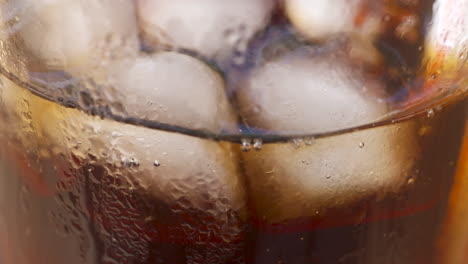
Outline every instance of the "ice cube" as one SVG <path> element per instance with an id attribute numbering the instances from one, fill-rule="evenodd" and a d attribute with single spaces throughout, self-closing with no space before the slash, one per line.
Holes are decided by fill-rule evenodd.
<path id="1" fill-rule="evenodd" d="M 376 37 L 383 29 L 382 18 L 382 6 L 377 2 L 375 3 L 362 0 L 315 0 L 311 1 L 307 0 L 285 0 L 285 7 L 286 13 L 291 22 L 300 33 L 309 40 L 322 42 L 333 37 L 344 36 L 351 38 L 351 52 L 353 59 L 361 60 L 373 65 L 381 63 L 381 57 L 373 44 Z"/>
<path id="2" fill-rule="evenodd" d="M 381 27 L 380 23 L 381 17 L 377 17 L 373 15 L 374 10 L 367 1 L 359 0 L 334 0 L 330 1 L 324 0 L 285 0 L 285 8 L 287 15 L 295 27 L 308 38 L 315 40 L 322 40 L 338 34 L 347 33 L 358 33 L 367 36 L 375 34 Z"/>
<path id="3" fill-rule="evenodd" d="M 377 83 L 371 79 L 367 79 L 357 70 L 353 69 L 342 53 L 322 55 L 313 55 L 313 51 L 306 48 L 300 48 L 277 59 L 270 60 L 252 72 L 250 78 L 239 88 L 238 97 L 241 103 L 240 108 L 245 122 L 250 125 L 264 129 L 282 132 L 305 133 L 303 132 L 313 133 L 345 128 L 374 121 L 384 116 L 386 112 L 386 105 L 377 100 L 382 94 Z M 365 93 L 376 96 L 372 98 L 366 98 Z"/>
<path id="4" fill-rule="evenodd" d="M 265 26 L 269 19 L 274 0 L 229 0 L 225 1 L 209 0 L 200 0 L 196 1 L 186 0 L 138 0 L 138 16 L 140 23 L 140 29 L 146 44 L 153 47 L 165 46 L 188 49 L 209 57 L 224 58 L 235 52 L 243 53 L 250 38 Z"/>
<path id="5" fill-rule="evenodd" d="M 117 94 L 116 98 L 122 103 L 127 113 L 131 116 L 187 128 L 211 130 L 213 132 L 219 132 L 224 129 L 231 130 L 236 127 L 235 117 L 225 93 L 224 81 L 220 75 L 208 66 L 199 60 L 189 56 L 174 52 L 160 52 L 150 56 L 142 55 L 134 59 L 123 60 L 114 62 L 110 68 L 107 80 L 107 84 L 113 87 Z"/>
<path id="6" fill-rule="evenodd" d="M 226 263 L 242 255 L 242 246 L 245 218 L 245 192 L 238 161 L 238 148 L 230 144 L 178 134 L 149 129 L 90 116 L 76 109 L 67 109 L 54 103 L 43 100 L 27 93 L 9 92 L 8 96 L 14 96 L 7 102 L 26 101 L 30 116 L 28 127 L 34 127 L 24 140 L 39 144 L 51 152 L 44 162 L 55 169 L 41 175 L 51 182 L 57 182 L 56 199 L 47 210 L 38 210 L 33 212 L 35 218 L 48 217 L 50 212 L 62 211 L 65 216 L 65 224 L 81 227 L 85 233 L 89 225 L 94 230 L 93 237 L 100 245 L 100 251 L 96 253 L 98 258 L 121 263 L 135 261 L 142 263 L 151 258 L 156 258 L 166 263 L 175 263 L 174 258 L 190 259 L 186 263 L 203 263 L 204 259 L 210 259 L 214 263 Z M 180 108 L 171 108 L 175 117 L 180 110 L 180 116 L 186 116 L 184 105 L 196 101 L 201 109 L 211 105 L 207 102 L 218 96 L 214 92 L 199 98 L 192 98 L 192 93 L 177 90 L 170 86 L 160 86 L 172 91 L 172 97 L 179 97 Z M 205 123 L 207 129 L 217 129 L 217 123 Z M 219 117 L 213 110 L 208 117 L 214 119 Z M 169 52 L 166 58 L 179 58 Z M 8 82 L 11 89 L 21 89 Z M 62 245 L 56 245 L 56 251 L 60 252 Z M 24 111 L 17 103 L 18 112 Z M 171 248 L 170 254 L 166 253 L 167 248 Z M 54 232 L 45 236 L 56 236 Z M 194 115 L 190 118 L 204 118 Z M 20 134 L 26 130 L 17 130 Z M 20 123 L 26 121 L 16 119 Z"/>
<path id="7" fill-rule="evenodd" d="M 407 185 L 407 179 L 417 156 L 416 140 L 412 124 L 401 124 L 391 126 L 374 128 L 316 140 L 311 144 L 301 144 L 300 140 L 290 143 L 264 144 L 262 151 L 251 151 L 243 154 L 249 194 L 259 220 L 273 223 L 308 218 L 323 219 L 331 215 L 350 213 L 345 208 L 352 208 L 367 198 L 374 197 L 378 200 L 390 193 L 397 192 Z M 300 134 L 333 131 L 373 122 L 385 116 L 387 112 L 387 106 L 377 99 L 383 87 L 355 68 L 340 54 L 322 55 L 314 55 L 305 49 L 299 49 L 265 63 L 253 72 L 239 89 L 237 96 L 242 117 L 248 126 L 277 133 Z M 352 212 L 362 216 L 363 211 L 356 210 Z"/>
<path id="8" fill-rule="evenodd" d="M 90 67 L 98 65 L 111 57 L 125 56 L 131 54 L 135 54 L 138 48 L 137 30 L 134 3 L 130 0 L 105 0 L 101 1 L 83 0 L 78 1 L 72 0 L 20 0 L 16 1 L 5 1 L 2 7 L 3 26 L 6 30 L 9 39 L 19 51 L 25 54 L 23 60 L 28 60 L 28 70 L 40 72 L 55 71 L 77 72 L 81 73 L 91 71 Z"/>

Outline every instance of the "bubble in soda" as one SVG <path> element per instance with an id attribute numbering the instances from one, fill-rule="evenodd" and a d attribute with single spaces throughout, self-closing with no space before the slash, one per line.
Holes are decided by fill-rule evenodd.
<path id="1" fill-rule="evenodd" d="M 255 138 L 253 141 L 253 148 L 258 151 L 260 151 L 261 150 L 263 146 L 263 142 L 262 139 L 258 138 Z"/>
<path id="2" fill-rule="evenodd" d="M 249 139 L 242 139 L 241 144 L 241 149 L 243 152 L 247 152 L 250 151 L 250 150 L 252 146 L 251 144 L 251 140 Z"/>
<path id="3" fill-rule="evenodd" d="M 157 167 L 161 166 L 161 163 L 157 160 L 155 160 L 153 164 L 154 164 L 155 167 Z"/>

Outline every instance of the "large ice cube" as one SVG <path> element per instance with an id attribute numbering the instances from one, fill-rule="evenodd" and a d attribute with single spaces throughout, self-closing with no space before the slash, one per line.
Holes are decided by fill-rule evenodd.
<path id="1" fill-rule="evenodd" d="M 129 115 L 140 118 L 195 129 L 204 129 L 219 132 L 223 129 L 233 129 L 236 125 L 234 114 L 229 104 L 225 91 L 224 82 L 221 76 L 207 65 L 195 58 L 175 52 L 160 52 L 150 56 L 141 55 L 135 59 L 115 61 L 109 70 L 107 82 L 116 92 L 116 97 L 122 104 Z"/>
<path id="2" fill-rule="evenodd" d="M 142 263 L 151 259 L 168 263 L 202 263 L 208 259 L 212 263 L 227 263 L 243 256 L 242 251 L 245 217 L 245 197 L 243 181 L 238 163 L 238 148 L 229 144 L 177 134 L 148 129 L 90 116 L 78 110 L 65 108 L 32 95 L 4 79 L 10 90 L 4 95 L 11 98 L 6 101 L 19 115 L 26 110 L 29 115 L 28 120 L 15 119 L 19 124 L 18 134 L 28 133 L 27 137 L 19 136 L 24 146 L 32 146 L 30 157 L 35 157 L 34 149 L 44 149 L 47 154 L 41 161 L 45 173 L 39 174 L 55 192 L 55 199 L 33 201 L 33 206 L 42 209 L 31 212 L 31 219 L 40 219 L 53 229 L 61 229 L 49 222 L 49 216 L 61 213 L 64 218 L 61 223 L 72 231 L 81 230 L 80 236 L 89 239 L 93 231 L 92 239 L 81 242 L 81 246 L 87 247 L 90 240 L 100 244 L 97 259 L 105 259 L 111 263 Z M 192 98 L 192 93 L 177 90 L 172 86 L 162 86 L 158 89 L 168 89 L 180 104 L 180 108 L 171 108 L 172 116 L 177 117 L 177 112 L 195 122 L 198 117 L 208 130 L 217 130 L 217 122 L 208 122 L 205 118 L 218 119 L 216 107 L 209 102 L 217 99 L 217 92 L 207 93 L 202 97 Z M 196 103 L 202 108 L 211 108 L 208 116 L 188 116 L 183 105 Z M 43 237 L 30 237 L 30 242 L 51 241 L 56 232 L 49 232 Z M 66 245 L 54 244 L 56 255 Z M 170 59 L 174 55 L 166 54 Z M 149 71 L 141 74 L 153 74 Z"/>
<path id="3" fill-rule="evenodd" d="M 300 48 L 279 58 L 265 63 L 253 71 L 248 79 L 239 87 L 238 96 L 243 119 L 249 125 L 280 132 L 313 133 L 345 128 L 374 121 L 386 115 L 386 105 L 378 98 L 383 95 L 378 82 L 366 78 L 346 60 L 344 53 L 340 51 L 335 54 L 314 55 L 314 50 L 306 48 Z"/>
<path id="4" fill-rule="evenodd" d="M 74 73 L 91 71 L 91 66 L 95 66 L 112 57 L 125 56 L 136 53 L 138 46 L 137 30 L 134 3 L 130 0 L 105 0 L 101 1 L 83 0 L 19 0 L 15 1 L 5 1 L 1 8 L 4 32 L 19 52 L 25 53 L 25 57 L 28 61 L 28 70 L 41 72 L 52 71 L 65 71 Z"/>
<path id="5" fill-rule="evenodd" d="M 226 1 L 210 0 L 138 0 L 138 15 L 140 23 L 140 29 L 146 44 L 154 47 L 161 46 L 166 46 L 189 49 L 210 57 L 224 58 L 234 52 L 243 52 L 250 38 L 257 32 L 262 29 L 268 21 L 274 0 L 230 0 Z"/>
<path id="6" fill-rule="evenodd" d="M 406 186 L 417 154 L 416 142 L 411 124 L 401 124 L 344 134 L 318 140 L 310 146 L 310 140 L 303 141 L 301 148 L 297 146 L 301 142 L 291 143 L 265 144 L 261 151 L 253 151 L 243 154 L 249 193 L 258 218 L 271 223 L 307 218 L 322 219 L 332 214 L 348 214 L 347 208 L 351 208 L 366 198 L 373 197 L 378 200 L 390 193 L 397 192 Z M 279 133 L 301 134 L 330 131 L 373 122 L 383 117 L 387 111 L 386 105 L 377 99 L 382 87 L 349 64 L 346 58 L 339 54 L 325 55 L 314 55 L 305 49 L 299 49 L 288 54 L 268 62 L 254 71 L 238 90 L 238 99 L 242 117 L 249 126 Z M 366 212 L 355 211 L 356 215 L 361 215 Z"/>

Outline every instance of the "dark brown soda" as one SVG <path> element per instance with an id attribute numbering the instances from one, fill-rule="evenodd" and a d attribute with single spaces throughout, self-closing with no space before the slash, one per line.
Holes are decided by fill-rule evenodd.
<path id="1" fill-rule="evenodd" d="M 372 197 L 352 206 L 330 213 L 323 219 L 299 219 L 279 224 L 273 224 L 257 219 L 253 220 L 247 244 L 248 263 L 264 264 L 269 263 L 287 264 L 320 263 L 330 264 L 339 263 L 353 264 L 388 263 L 428 264 L 435 263 L 441 250 L 438 246 L 438 241 L 447 212 L 448 197 L 451 189 L 464 134 L 467 117 L 467 102 L 466 98 L 436 111 L 432 117 L 433 112 L 410 119 L 404 122 L 416 122 L 419 126 L 419 144 L 422 151 L 416 166 L 417 183 L 400 193 L 395 193 L 381 201 Z M 409 185 L 413 183 L 410 178 Z"/>
<path id="2" fill-rule="evenodd" d="M 450 104 L 429 109 L 424 113 L 402 122 L 414 122 L 421 152 L 415 167 L 415 183 L 408 179 L 408 187 L 381 199 L 370 197 L 348 207 L 331 209 L 324 218 L 296 219 L 280 224 L 271 224 L 259 218 L 251 205 L 247 218 L 242 218 L 233 211 L 232 219 L 243 219 L 242 232 L 229 242 L 224 241 L 214 233 L 210 234 L 211 226 L 201 226 L 199 220 L 211 217 L 204 211 L 183 212 L 174 218 L 171 207 L 164 201 L 157 200 L 137 185 L 133 188 L 117 174 L 111 174 L 116 169 L 103 158 L 90 155 L 82 157 L 41 154 L 52 138 L 48 139 L 36 131 L 29 131 L 30 113 L 40 108 L 30 108 L 38 98 L 31 96 L 15 109 L 2 108 L 1 122 L 12 126 L 2 128 L 0 159 L 0 247 L 3 264 L 53 264 L 64 263 L 103 264 L 117 263 L 140 264 L 167 263 L 175 264 L 194 263 L 214 264 L 219 263 L 278 264 L 343 263 L 356 264 L 377 263 L 434 264 L 439 251 L 437 247 L 441 229 L 446 217 L 448 200 L 465 130 L 467 107 L 466 96 Z M 192 232 L 196 239 L 181 231 L 180 222 L 198 227 Z M 398 126 L 389 120 L 388 126 Z M 22 128 L 15 132 L 9 128 Z"/>

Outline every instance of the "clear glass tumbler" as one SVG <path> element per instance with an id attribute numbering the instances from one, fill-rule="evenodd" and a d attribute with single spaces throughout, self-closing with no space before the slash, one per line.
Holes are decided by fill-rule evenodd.
<path id="1" fill-rule="evenodd" d="M 0 0 L 0 263 L 5 264 L 367 264 L 459 264 L 468 263 L 468 100 L 468 0 L 39 0 Z"/>

